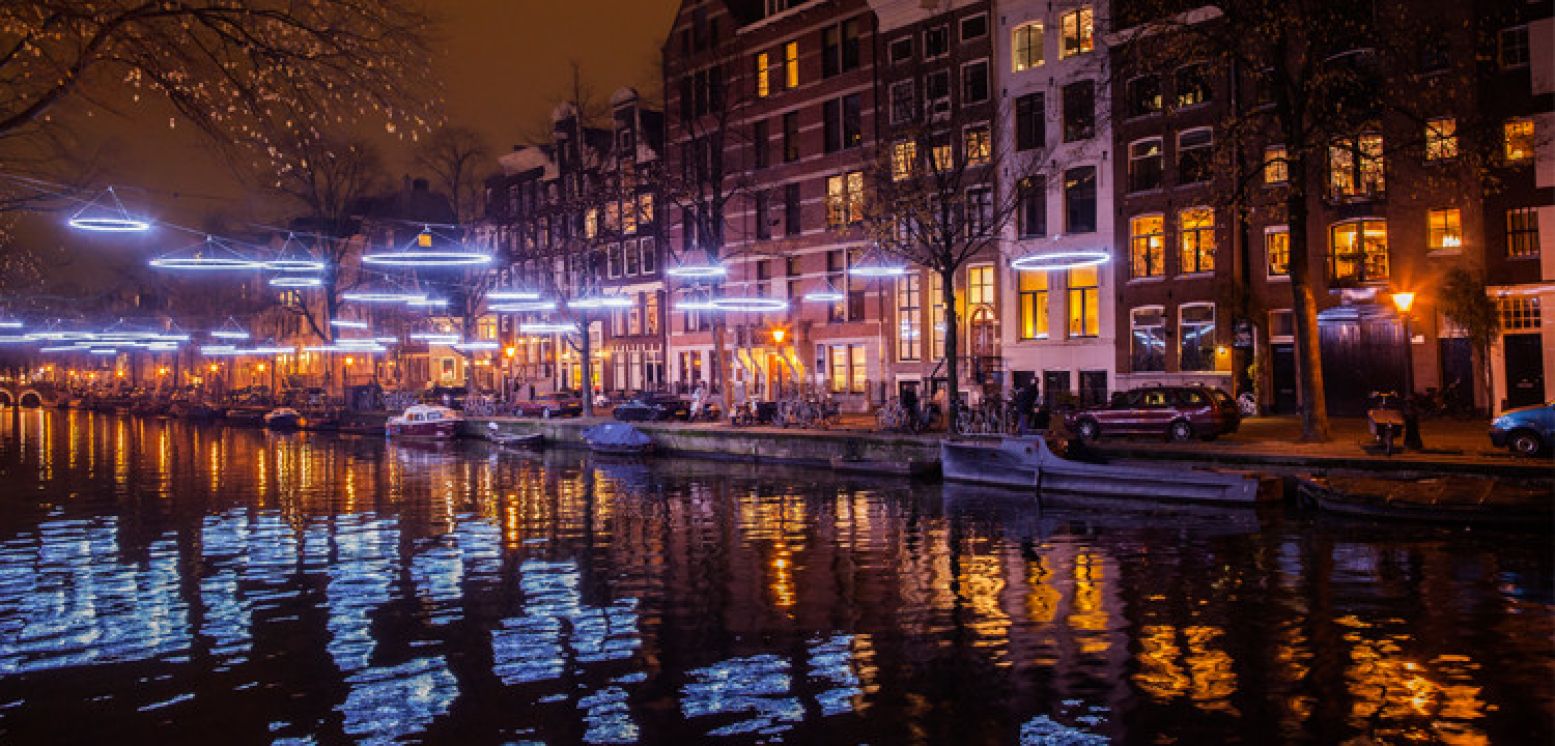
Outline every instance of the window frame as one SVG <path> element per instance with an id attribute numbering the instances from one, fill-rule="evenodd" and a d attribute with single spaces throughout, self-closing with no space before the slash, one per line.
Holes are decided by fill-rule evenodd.
<path id="1" fill-rule="evenodd" d="M 1210 181 L 1214 173 L 1213 164 L 1215 143 L 1213 127 L 1193 127 L 1177 132 L 1175 138 L 1176 151 L 1175 164 L 1178 185 L 1201 184 Z M 1184 144 L 1184 140 L 1191 136 L 1207 135 L 1207 140 L 1202 144 L 1188 146 Z M 1188 167 L 1190 157 L 1202 159 L 1201 163 L 1195 160 L 1195 171 L 1191 173 Z"/>
<path id="2" fill-rule="evenodd" d="M 1091 339 L 1100 337 L 1101 323 L 1100 293 L 1101 279 L 1100 265 L 1092 265 L 1065 270 L 1066 306 L 1066 339 Z M 1076 282 L 1076 273 L 1089 274 L 1095 279 L 1092 284 L 1080 284 Z M 1075 331 L 1076 309 L 1078 305 L 1079 311 L 1080 332 Z"/>
<path id="3" fill-rule="evenodd" d="M 1129 357 L 1130 372 L 1166 372 L 1167 322 L 1164 305 L 1155 304 L 1132 307 L 1129 312 L 1130 324 Z M 1143 367 L 1139 364 L 1141 359 L 1138 344 L 1140 336 L 1138 332 L 1142 329 L 1153 329 L 1159 331 L 1153 338 L 1159 341 L 1158 354 L 1158 366 Z M 1140 316 L 1152 313 L 1155 315 L 1156 324 L 1140 324 Z"/>
<path id="4" fill-rule="evenodd" d="M 1287 224 L 1265 226 L 1264 231 L 1264 258 L 1266 271 L 1265 278 L 1270 281 L 1289 281 L 1289 228 Z M 1283 263 L 1286 271 L 1277 272 L 1274 257 L 1274 236 L 1284 236 Z"/>
<path id="5" fill-rule="evenodd" d="M 1387 218 L 1379 216 L 1363 216 L 1334 222 L 1328 225 L 1327 266 L 1327 276 L 1330 282 L 1347 282 L 1368 283 L 1385 282 L 1391 278 L 1391 237 L 1388 232 Z M 1343 276 L 1338 275 L 1339 258 L 1335 251 L 1336 245 L 1335 239 L 1340 230 L 1353 225 L 1356 231 L 1356 240 L 1359 244 L 1359 252 L 1352 257 L 1344 260 L 1354 266 L 1356 271 L 1352 274 Z M 1383 271 L 1380 276 L 1372 276 L 1370 264 L 1376 264 L 1365 243 L 1366 227 L 1372 223 L 1381 224 L 1384 244 L 1380 262 Z"/>
<path id="6" fill-rule="evenodd" d="M 961 102 L 962 106 L 985 103 L 990 100 L 992 93 L 992 88 L 990 62 L 988 58 L 981 58 L 960 64 Z M 981 83 L 982 95 L 974 99 L 971 95 L 972 90 L 975 86 L 976 79 L 970 76 L 971 71 L 981 66 Z"/>
<path id="7" fill-rule="evenodd" d="M 1059 21 L 1059 59 L 1063 60 L 1095 51 L 1094 9 L 1089 5 L 1082 5 L 1060 14 Z M 1074 19 L 1074 50 L 1070 48 L 1070 19 Z"/>
<path id="8" fill-rule="evenodd" d="M 957 21 L 958 37 L 957 41 L 962 44 L 986 38 L 988 37 L 991 29 L 988 12 L 979 12 L 964 16 Z M 983 23 L 983 32 L 972 36 L 966 36 L 966 28 L 969 23 L 980 19 Z"/>
<path id="9" fill-rule="evenodd" d="M 1426 209 L 1427 231 L 1427 249 L 1428 255 L 1458 254 L 1462 252 L 1464 239 L 1462 212 L 1461 208 L 1452 206 L 1430 207 Z M 1457 239 L 1455 244 L 1447 243 L 1452 239 Z M 1438 218 L 1442 219 L 1439 226 Z"/>
<path id="10" fill-rule="evenodd" d="M 1011 31 L 1011 73 L 1029 72 L 1045 65 L 1045 27 L 1042 21 L 1028 21 L 1014 27 Z M 1030 55 L 1035 50 L 1034 62 Z M 1026 43 L 1022 44 L 1023 36 Z M 1035 38 L 1035 44 L 1030 43 Z M 1024 51 L 1025 57 L 1021 57 Z"/>
<path id="11" fill-rule="evenodd" d="M 1182 208 L 1177 211 L 1177 234 L 1179 250 L 1178 254 L 1180 275 L 1204 275 L 1213 274 L 1217 268 L 1217 217 L 1212 206 L 1206 205 L 1196 205 Z M 1190 214 L 1208 216 L 1207 224 L 1203 223 L 1188 227 L 1188 218 Z M 1190 255 L 1190 236 L 1191 238 L 1191 254 L 1194 260 L 1191 269 L 1187 260 Z"/>
<path id="12" fill-rule="evenodd" d="M 1166 224 L 1164 212 L 1157 211 L 1131 215 L 1128 221 L 1129 235 L 1129 268 L 1131 280 L 1157 279 L 1165 277 L 1166 272 L 1165 262 L 1166 250 Z M 1146 274 L 1138 273 L 1139 244 L 1142 239 L 1146 240 L 1144 244 L 1146 264 Z M 1157 232 L 1137 232 L 1139 222 L 1158 221 Z M 1149 241 L 1154 238 L 1154 242 Z"/>
<path id="13" fill-rule="evenodd" d="M 1216 336 L 1219 319 L 1216 304 L 1211 301 L 1196 301 L 1180 304 L 1177 309 L 1178 367 L 1180 372 L 1213 372 L 1217 370 L 1215 351 L 1217 347 Z M 1188 335 L 1185 331 L 1184 319 L 1189 309 L 1209 308 L 1209 322 L 1197 321 L 1193 322 L 1193 327 L 1205 327 L 1209 328 L 1208 357 L 1207 367 L 1189 367 L 1183 353 L 1188 349 Z M 1200 355 L 1206 345 L 1200 345 Z"/>
<path id="14" fill-rule="evenodd" d="M 1539 242 L 1539 209 L 1536 205 L 1507 208 L 1505 215 L 1505 220 L 1507 235 L 1505 254 L 1508 259 L 1537 259 L 1541 253 Z M 1524 245 L 1530 248 L 1526 250 L 1515 250 Z M 1518 220 L 1519 216 L 1527 219 Z"/>
<path id="15" fill-rule="evenodd" d="M 1024 341 L 1032 341 L 1049 339 L 1051 335 L 1051 310 L 1050 306 L 1051 276 L 1049 271 L 1016 271 L 1017 323 L 1017 339 Z M 1028 287 L 1025 282 L 1028 276 L 1041 278 L 1040 287 Z"/>
<path id="16" fill-rule="evenodd" d="M 1127 156 L 1128 194 L 1159 190 L 1163 188 L 1165 179 L 1164 162 L 1164 138 L 1157 135 L 1134 140 L 1127 145 Z M 1154 183 L 1143 187 L 1140 182 L 1141 171 L 1137 165 L 1141 163 L 1151 159 L 1155 160 Z M 1151 143 L 1155 143 L 1155 151 L 1153 155 L 1137 156 L 1138 148 Z"/>

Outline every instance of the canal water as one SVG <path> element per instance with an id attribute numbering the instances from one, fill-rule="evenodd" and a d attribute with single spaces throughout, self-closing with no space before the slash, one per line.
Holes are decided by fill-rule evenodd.
<path id="1" fill-rule="evenodd" d="M 268 742 L 609 743 L 863 743 L 878 744 L 1551 743 L 1555 706 L 1551 545 L 1543 534 L 1469 532 L 1314 519 L 1291 512 L 1142 512 L 1110 508 L 1040 508 L 1029 496 L 833 476 L 824 471 L 668 460 L 640 464 L 595 460 L 575 450 L 526 455 L 472 442 L 412 447 L 375 438 L 265 432 L 69 412 L 26 412 L 18 431 L 6 412 L 0 431 L 0 743 Z"/>

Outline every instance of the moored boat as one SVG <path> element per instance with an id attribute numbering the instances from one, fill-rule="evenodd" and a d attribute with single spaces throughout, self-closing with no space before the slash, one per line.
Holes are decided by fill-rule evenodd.
<path id="1" fill-rule="evenodd" d="M 631 425 L 621 422 L 609 422 L 592 427 L 582 432 L 583 439 L 592 451 L 603 454 L 637 456 L 646 455 L 652 452 L 653 445 L 649 437 Z"/>
<path id="2" fill-rule="evenodd" d="M 446 440 L 456 437 L 462 423 L 462 416 L 456 411 L 446 407 L 431 405 L 415 405 L 408 408 L 401 414 L 390 418 L 385 425 L 385 434 L 391 438 Z"/>
<path id="3" fill-rule="evenodd" d="M 306 422 L 306 418 L 296 409 L 289 407 L 279 407 L 265 414 L 263 418 L 264 425 L 268 429 L 278 431 L 290 431 L 300 429 Z"/>
<path id="4" fill-rule="evenodd" d="M 1043 493 L 1060 493 L 1146 501 L 1235 504 L 1253 505 L 1264 499 L 1278 499 L 1278 490 L 1259 489 L 1265 481 L 1249 474 L 1187 469 L 1083 463 L 1062 458 L 1053 453 L 1041 435 L 983 440 L 944 440 L 941 446 L 942 469 L 946 480 L 1034 490 Z"/>
<path id="5" fill-rule="evenodd" d="M 485 438 L 496 445 L 511 447 L 539 447 L 543 441 L 543 435 L 539 433 L 510 433 L 502 432 L 499 425 L 494 422 L 488 422 Z"/>
<path id="6" fill-rule="evenodd" d="M 246 406 L 229 407 L 224 411 L 223 418 L 228 425 L 242 427 L 260 427 L 264 425 L 264 419 L 269 410 L 262 407 Z"/>
<path id="7" fill-rule="evenodd" d="M 1465 525 L 1493 525 L 1547 531 L 1555 529 L 1555 502 L 1548 482 L 1530 482 L 1478 476 L 1445 476 L 1417 479 L 1395 479 L 1367 476 L 1308 476 L 1297 479 L 1297 495 L 1302 505 L 1329 513 L 1355 517 Z"/>

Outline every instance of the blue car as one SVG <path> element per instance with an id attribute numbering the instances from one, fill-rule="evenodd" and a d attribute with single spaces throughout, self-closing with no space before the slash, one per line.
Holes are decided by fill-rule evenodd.
<path id="1" fill-rule="evenodd" d="M 1493 445 L 1497 447 L 1507 447 L 1518 455 L 1535 456 L 1549 452 L 1555 444 L 1555 400 L 1547 403 L 1509 410 L 1492 422 L 1489 435 Z"/>

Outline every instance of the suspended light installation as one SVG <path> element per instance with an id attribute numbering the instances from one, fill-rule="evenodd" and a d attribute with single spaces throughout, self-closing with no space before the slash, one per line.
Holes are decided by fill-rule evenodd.
<path id="1" fill-rule="evenodd" d="M 446 307 L 449 303 L 447 299 L 422 297 L 406 301 L 406 305 L 413 308 L 439 308 Z"/>
<path id="2" fill-rule="evenodd" d="M 840 302 L 846 299 L 846 294 L 839 290 L 828 281 L 823 288 L 813 291 L 807 293 L 802 296 L 802 300 L 806 302 L 819 303 L 833 303 Z"/>
<path id="3" fill-rule="evenodd" d="M 369 303 L 407 303 L 426 299 L 426 295 L 422 293 L 389 289 L 367 290 L 345 292 L 340 296 L 345 301 Z"/>
<path id="4" fill-rule="evenodd" d="M 1050 250 L 1040 251 L 1017 258 L 1010 263 L 1011 268 L 1020 271 L 1056 271 L 1095 266 L 1109 262 L 1111 254 L 1104 250 L 1085 250 Z"/>
<path id="5" fill-rule="evenodd" d="M 269 280 L 268 284 L 272 287 L 291 289 L 322 287 L 323 283 L 322 278 L 314 276 L 280 275 Z"/>
<path id="6" fill-rule="evenodd" d="M 455 350 L 467 352 L 478 351 L 488 351 L 500 349 L 500 346 L 497 342 L 491 341 L 477 341 L 475 342 L 465 342 L 452 345 Z"/>
<path id="7" fill-rule="evenodd" d="M 411 245 L 399 250 L 364 254 L 361 258 L 361 262 L 368 265 L 412 269 L 435 269 L 486 265 L 492 261 L 492 256 L 488 253 L 468 249 L 457 243 L 457 248 L 438 248 L 434 246 L 433 236 L 428 226 L 416 237 Z"/>
<path id="8" fill-rule="evenodd" d="M 557 333 L 566 334 L 578 331 L 578 326 L 574 324 L 553 322 L 533 322 L 520 324 L 520 332 L 526 334 L 553 334 Z"/>
<path id="9" fill-rule="evenodd" d="M 625 296 L 590 296 L 585 298 L 574 299 L 567 302 L 568 308 L 584 310 L 629 308 L 635 304 L 635 300 Z"/>
<path id="10" fill-rule="evenodd" d="M 125 207 L 111 186 L 94 200 L 81 208 L 68 219 L 68 224 L 73 228 L 93 232 L 110 232 L 115 233 L 148 231 L 151 226 L 149 221 L 132 216 Z"/>
<path id="11" fill-rule="evenodd" d="M 234 318 L 229 317 L 220 328 L 210 332 L 209 336 L 218 339 L 246 340 L 250 338 L 249 332 L 242 327 Z"/>
<path id="12" fill-rule="evenodd" d="M 230 243 L 212 236 L 207 236 L 204 241 L 187 248 L 180 252 L 176 252 L 151 260 L 148 265 L 158 269 L 200 271 L 221 271 L 254 270 L 263 267 L 262 263 L 255 261 L 236 250 Z"/>
<path id="13" fill-rule="evenodd" d="M 724 266 L 710 263 L 704 264 L 694 264 L 686 263 L 675 267 L 666 269 L 665 274 L 672 277 L 695 279 L 707 279 L 727 276 L 728 270 Z"/>
<path id="14" fill-rule="evenodd" d="M 344 329 L 368 329 L 370 325 L 366 322 L 341 319 L 334 319 L 329 322 L 332 327 Z"/>
<path id="15" fill-rule="evenodd" d="M 788 307 L 787 301 L 782 299 L 763 297 L 724 297 L 711 299 L 711 304 L 714 310 L 729 312 L 739 312 L 762 313 L 785 311 Z"/>
<path id="16" fill-rule="evenodd" d="M 459 343 L 461 338 L 458 334 L 427 332 L 416 332 L 409 335 L 410 339 L 420 341 L 438 344 L 452 344 Z"/>
<path id="17" fill-rule="evenodd" d="M 486 295 L 486 299 L 492 301 L 539 301 L 542 296 L 540 292 L 515 289 L 495 289 L 490 291 Z"/>
<path id="18" fill-rule="evenodd" d="M 288 234 L 281 247 L 276 258 L 262 262 L 264 269 L 282 272 L 322 272 L 326 267 L 326 263 L 318 259 L 292 234 Z"/>
<path id="19" fill-rule="evenodd" d="M 553 301 L 534 301 L 525 303 L 501 303 L 489 305 L 489 310 L 495 313 L 527 313 L 555 311 L 557 304 Z"/>

